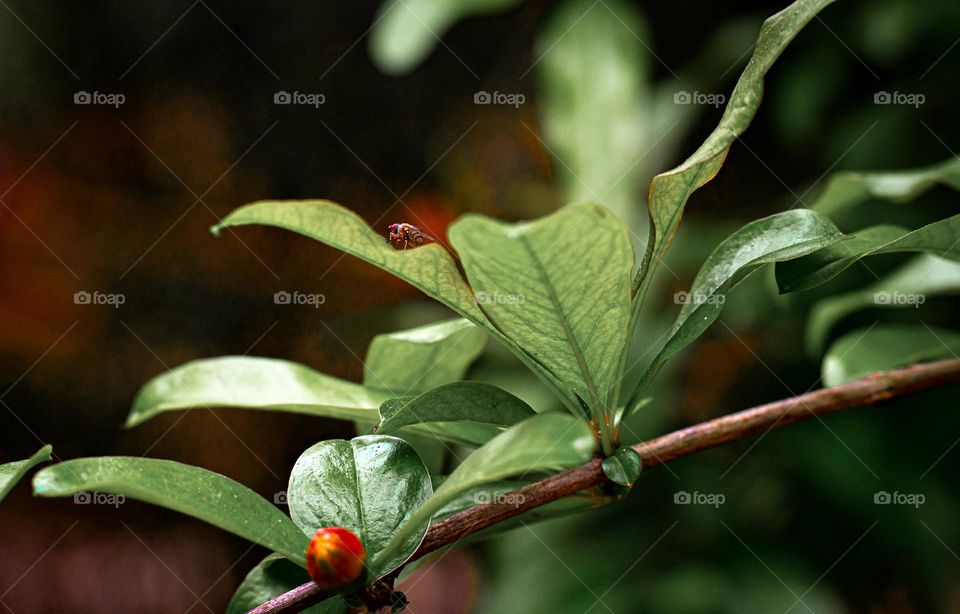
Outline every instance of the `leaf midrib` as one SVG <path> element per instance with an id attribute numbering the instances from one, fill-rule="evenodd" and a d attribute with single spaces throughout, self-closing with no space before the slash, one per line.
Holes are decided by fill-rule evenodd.
<path id="1" fill-rule="evenodd" d="M 593 399 L 595 410 L 598 414 L 603 410 L 602 404 L 593 379 L 578 343 L 570 327 L 561 304 L 547 272 L 533 250 L 526 235 L 520 233 L 519 238 L 523 247 L 533 262 L 543 284 L 547 290 L 548 296 L 553 306 L 564 332 L 568 344 L 574 355 L 586 386 Z"/>

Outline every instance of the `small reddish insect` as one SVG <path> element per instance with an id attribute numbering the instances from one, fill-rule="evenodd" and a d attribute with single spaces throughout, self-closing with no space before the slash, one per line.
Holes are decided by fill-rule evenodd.
<path id="1" fill-rule="evenodd" d="M 418 247 L 423 245 L 425 239 L 436 242 L 435 238 L 424 232 L 412 224 L 404 223 L 393 223 L 388 228 L 389 233 L 388 240 L 397 250 L 404 250 L 411 246 Z"/>

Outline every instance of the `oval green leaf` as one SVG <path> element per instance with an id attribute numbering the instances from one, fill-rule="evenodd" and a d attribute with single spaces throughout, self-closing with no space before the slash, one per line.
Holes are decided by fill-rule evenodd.
<path id="1" fill-rule="evenodd" d="M 137 425 L 163 412 L 195 408 L 228 407 L 274 411 L 285 411 L 341 419 L 374 421 L 377 417 L 377 409 L 389 394 L 323 374 L 298 363 L 276 359 L 241 356 L 227 356 L 189 362 L 151 379 L 139 392 L 127 420 L 128 428 Z"/>
<path id="2" fill-rule="evenodd" d="M 830 217 L 872 199 L 883 200 L 898 203 L 905 203 L 913 200 L 937 185 L 944 185 L 956 190 L 960 190 L 960 160 L 953 158 L 927 167 L 893 171 L 871 172 L 842 171 L 833 174 L 827 181 L 823 191 L 809 207 Z"/>
<path id="3" fill-rule="evenodd" d="M 245 486 L 225 476 L 201 468 L 167 460 L 116 456 L 83 458 L 68 461 L 46 468 L 35 475 L 33 482 L 34 494 L 46 497 L 70 496 L 79 492 L 92 491 L 122 495 L 187 514 L 277 552 L 300 565 L 304 565 L 304 558 L 309 539 L 290 519 L 271 503 Z"/>
<path id="4" fill-rule="evenodd" d="M 816 303 L 809 316 L 806 331 L 806 349 L 813 356 L 822 352 L 831 330 L 840 320 L 857 311 L 868 308 L 918 308 L 929 296 L 960 293 L 960 264 L 925 254 L 914 258 L 877 281 L 862 289 L 830 297 Z"/>
<path id="5" fill-rule="evenodd" d="M 508 427 L 534 415 L 534 410 L 517 397 L 495 386 L 478 382 L 456 382 L 429 391 L 416 397 L 403 397 L 389 400 L 382 404 L 380 410 L 381 421 L 376 430 L 383 432 L 390 432 L 405 426 L 434 422 L 469 422 L 504 427 Z"/>
<path id="6" fill-rule="evenodd" d="M 287 493 L 292 520 L 306 533 L 312 535 L 318 528 L 338 526 L 351 530 L 361 539 L 367 552 L 371 575 L 378 578 L 400 565 L 413 553 L 426 532 L 427 522 L 421 522 L 396 551 L 388 558 L 374 559 L 396 532 L 432 494 L 432 484 L 426 467 L 410 445 L 397 437 L 370 435 L 352 439 L 323 441 L 306 450 L 293 467 Z"/>
<path id="7" fill-rule="evenodd" d="M 602 469 L 604 473 L 610 480 L 619 485 L 631 488 L 642 471 L 642 460 L 638 453 L 632 448 L 628 447 L 620 447 L 615 451 L 613 455 L 605 459 L 602 463 Z"/>
<path id="8" fill-rule="evenodd" d="M 364 362 L 364 381 L 368 386 L 390 391 L 398 395 L 417 394 L 462 379 L 470 365 L 482 352 L 486 343 L 487 335 L 483 329 L 464 319 L 454 319 L 408 330 L 375 336 L 370 345 Z"/>
<path id="9" fill-rule="evenodd" d="M 889 324 L 853 331 L 837 339 L 826 352 L 822 365 L 822 377 L 824 386 L 835 386 L 862 378 L 874 372 L 902 367 L 921 362 L 957 357 L 960 352 L 960 333 L 921 325 L 899 325 Z"/>
<path id="10" fill-rule="evenodd" d="M 601 205 L 574 205 L 530 223 L 508 224 L 477 215 L 463 215 L 451 227 L 448 236 L 460 255 L 464 269 L 488 318 L 558 381 L 567 394 L 568 407 L 580 412 L 583 401 L 597 416 L 608 407 L 618 380 L 618 362 L 626 341 L 630 307 L 630 276 L 633 264 L 632 250 L 625 225 Z"/>
<path id="11" fill-rule="evenodd" d="M 804 290 L 815 287 L 832 279 L 861 259 L 874 255 L 902 252 L 928 252 L 942 258 L 960 261 L 960 214 L 930 224 L 913 231 L 891 226 L 875 226 L 856 233 L 854 237 L 795 260 L 778 264 L 776 268 L 777 283 L 782 293 Z"/>
<path id="12" fill-rule="evenodd" d="M 52 446 L 48 444 L 44 446 L 30 457 L 28 459 L 0 464 L 0 502 L 4 499 L 12 489 L 25 475 L 29 470 L 39 464 L 50 460 L 52 453 Z"/>

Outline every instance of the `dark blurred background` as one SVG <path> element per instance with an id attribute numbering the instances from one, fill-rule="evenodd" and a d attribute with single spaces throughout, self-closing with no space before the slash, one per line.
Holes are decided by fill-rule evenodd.
<path id="1" fill-rule="evenodd" d="M 577 187 L 610 167 L 627 177 L 610 203 L 644 238 L 643 197 L 649 177 L 682 161 L 713 128 L 723 110 L 709 105 L 656 105 L 680 90 L 729 95 L 762 21 L 784 3 L 614 2 L 528 2 L 458 23 L 406 75 L 389 74 L 372 62 L 368 44 L 379 2 L 288 2 L 257 6 L 208 0 L 157 3 L 93 2 L 58 3 L 3 0 L 0 11 L 0 462 L 24 458 L 49 441 L 57 459 L 122 453 L 172 459 L 224 473 L 268 497 L 282 489 L 299 452 L 320 439 L 352 435 L 350 424 L 274 414 L 220 410 L 164 415 L 130 431 L 122 427 L 134 394 L 148 378 L 193 358 L 242 353 L 292 359 L 359 382 L 365 349 L 373 335 L 442 318 L 445 310 L 385 273 L 319 244 L 277 230 L 245 228 L 215 240 L 207 228 L 237 206 L 262 198 L 330 198 L 356 211 L 378 229 L 406 220 L 440 236 L 453 218 L 469 210 L 507 219 L 533 218 L 584 196 Z M 525 528 L 426 565 L 407 583 L 413 612 L 960 612 L 960 548 L 956 392 L 949 389 L 803 424 L 651 470 L 621 506 Z M 651 309 L 641 341 L 650 346 L 675 312 L 671 294 L 686 288 L 706 254 L 727 234 L 745 222 L 813 199 L 831 170 L 917 167 L 949 158 L 960 145 L 956 79 L 960 66 L 960 4 L 947 0 L 916 4 L 881 0 L 836 3 L 806 28 L 772 69 L 762 109 L 715 181 L 693 196 Z M 265 552 L 201 522 L 132 500 L 116 508 L 33 498 L 26 479 L 0 506 L 0 603 L 12 612 L 222 612 L 236 585 Z M 818 294 L 777 298 L 770 275 L 757 275 L 734 296 L 714 329 L 666 371 L 657 400 L 631 428 L 640 437 L 818 387 L 819 361 L 801 348 L 806 313 L 815 299 L 870 280 L 866 270 L 856 269 Z M 567 114 L 563 103 L 594 86 L 581 75 L 604 77 L 608 57 L 591 57 L 579 74 L 562 74 L 578 52 L 566 44 L 599 35 L 575 20 L 554 50 L 549 32 L 566 32 L 565 15 L 614 14 L 629 34 L 611 61 L 636 68 L 637 124 L 612 126 L 606 109 Z M 889 220 L 915 227 L 955 211 L 958 195 L 939 187 L 911 205 L 871 204 L 853 227 Z M 544 398 L 494 346 L 477 364 L 477 378 L 507 373 L 529 398 Z M 943 297 L 905 315 L 942 326 L 955 322 L 957 302 Z M 273 292 L 294 289 L 327 297 L 319 308 L 273 304 Z M 873 505 L 873 492 L 925 493 L 920 508 Z M 922 106 L 874 105 L 879 90 L 924 94 Z M 679 491 L 724 494 L 723 506 L 674 505 Z M 523 94 L 520 106 L 473 104 L 478 90 Z M 639 135 L 636 159 L 617 159 L 609 134 Z M 121 306 L 75 304 L 77 291 L 123 294 Z M 318 106 L 273 104 L 279 91 L 325 95 Z M 74 104 L 76 93 L 123 94 L 122 105 Z M 835 333 L 872 323 L 878 315 L 868 310 L 845 320 Z M 881 272 L 904 261 L 892 256 L 871 266 Z M 580 157 L 599 145 L 599 158 Z"/>

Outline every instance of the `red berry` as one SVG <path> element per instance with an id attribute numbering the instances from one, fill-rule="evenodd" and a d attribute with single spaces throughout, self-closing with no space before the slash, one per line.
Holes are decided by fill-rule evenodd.
<path id="1" fill-rule="evenodd" d="M 345 587 L 361 579 L 364 573 L 364 566 L 366 559 L 366 553 L 363 545 L 356 535 L 347 529 L 339 527 L 328 527 L 317 530 L 306 551 L 306 567 L 311 578 L 322 590 L 333 590 Z"/>

